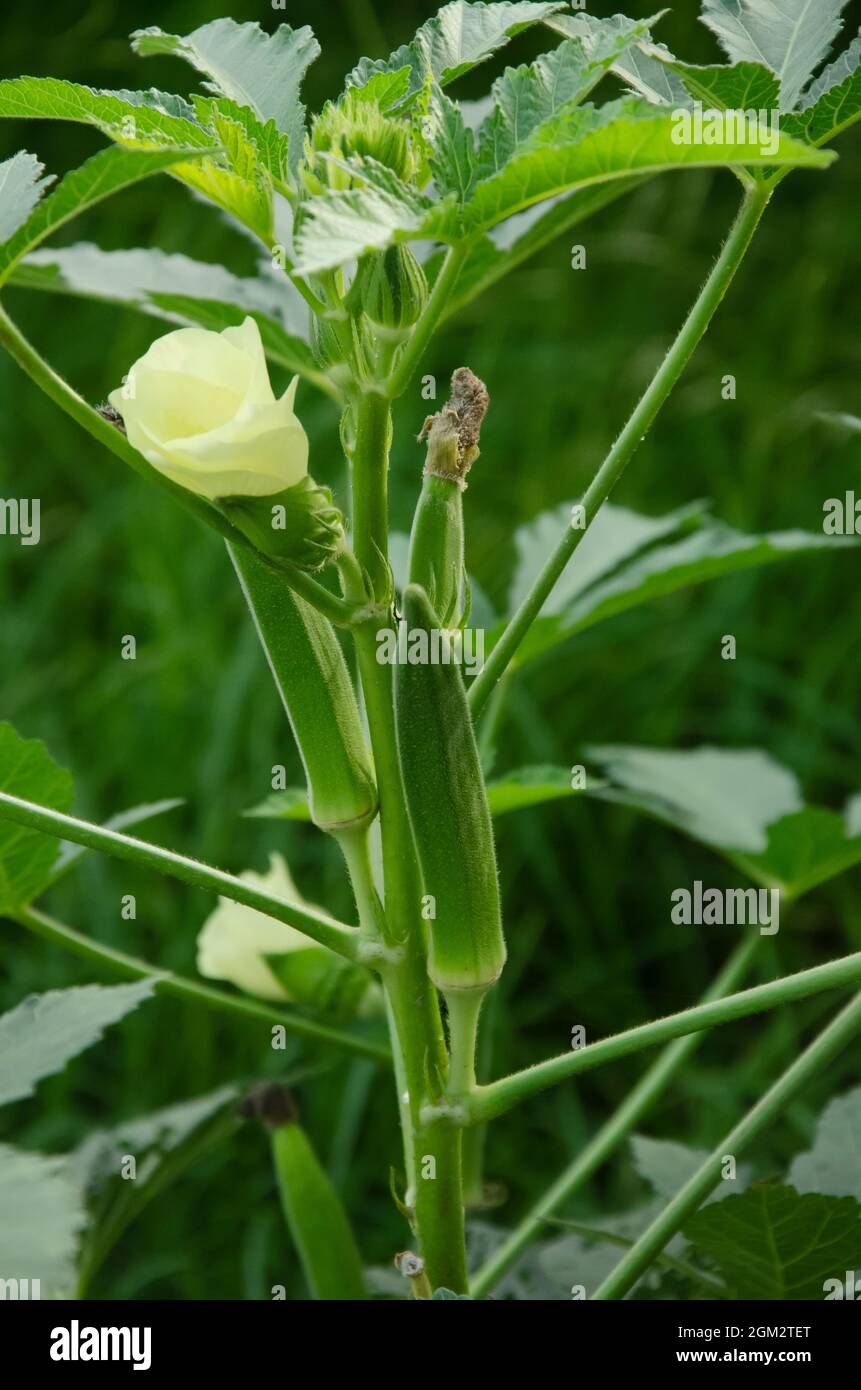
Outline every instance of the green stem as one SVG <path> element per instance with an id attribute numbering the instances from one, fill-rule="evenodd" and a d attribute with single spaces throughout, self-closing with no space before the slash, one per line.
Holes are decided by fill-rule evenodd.
<path id="1" fill-rule="evenodd" d="M 356 557 L 371 577 L 373 592 L 379 598 L 387 597 L 390 583 L 387 561 L 388 551 L 388 504 L 387 495 L 391 414 L 389 402 L 376 392 L 369 392 L 354 401 L 351 407 L 355 418 L 355 438 L 350 453 L 352 480 L 352 517 L 353 545 Z"/>
<path id="2" fill-rule="evenodd" d="M 393 1032 L 393 1052 L 397 1062 L 405 1160 L 410 1182 L 407 1204 L 411 1206 L 430 1285 L 466 1292 L 466 1270 L 459 1134 L 435 1117 L 425 1122 L 423 1110 L 429 1087 L 441 1092 L 447 1069 L 445 1040 L 437 995 L 427 976 L 421 905 L 421 882 L 404 792 L 395 730 L 392 668 L 376 661 L 377 621 L 370 620 L 353 628 L 379 791 L 385 914 L 391 935 L 402 949 L 401 960 L 387 964 L 382 972 Z M 370 392 L 355 403 L 355 435 L 350 446 L 353 493 L 353 543 L 356 556 L 372 575 L 377 593 L 388 591 L 387 546 L 387 470 L 391 419 L 388 401 Z"/>
<path id="3" fill-rule="evenodd" d="M 146 461 L 129 442 L 124 432 L 101 415 L 50 367 L 0 306 L 0 342 L 24 371 L 49 398 L 91 435 L 148 482 L 154 485 L 230 542 L 245 549 L 253 549 L 247 537 L 228 520 L 217 507 L 169 479 Z M 345 602 L 311 577 L 288 562 L 275 562 L 261 555 L 261 559 L 281 574 L 288 584 L 339 625 L 350 625 L 360 605 Z"/>
<path id="4" fill-rule="evenodd" d="M 831 989 L 854 986 L 861 977 L 861 952 L 745 990 L 642 1025 L 540 1063 L 476 1090 L 450 1117 L 456 1122 L 467 1123 L 487 1120 L 501 1114 L 545 1088 L 644 1048 L 766 1010 Z"/>
<path id="5" fill-rule="evenodd" d="M 450 1057 L 447 1095 L 453 1101 L 472 1092 L 476 1085 L 475 1065 L 479 1015 L 484 998 L 484 990 L 451 990 L 445 996 L 449 1020 Z"/>
<path id="6" fill-rule="evenodd" d="M 584 1185 L 631 1132 L 678 1071 L 704 1039 L 703 1033 L 692 1033 L 668 1045 L 610 1118 L 531 1209 L 477 1273 L 472 1281 L 471 1290 L 475 1299 L 486 1296 L 534 1238 L 545 1230 L 547 1220 Z M 719 998 L 734 988 L 745 976 L 760 944 L 760 938 L 752 936 L 740 944 L 732 954 L 704 997 L 704 1002 Z"/>
<path id="7" fill-rule="evenodd" d="M 375 885 L 371 866 L 369 828 L 365 826 L 336 832 L 334 834 L 344 857 L 353 890 L 362 933 L 371 941 L 392 941 L 384 911 Z"/>
<path id="8" fill-rule="evenodd" d="M 171 851 L 4 793 L 0 793 L 0 818 L 52 836 L 143 865 L 195 887 L 221 895 L 294 927 L 320 944 L 353 961 L 362 958 L 362 938 L 357 930 L 324 915 L 288 902 L 229 874 Z"/>
<path id="9" fill-rule="evenodd" d="M 667 1244 L 720 1181 L 723 1160 L 728 1153 L 738 1157 L 772 1120 L 778 1117 L 808 1081 L 850 1042 L 861 1030 L 861 993 L 853 999 L 761 1098 L 735 1127 L 731 1129 L 658 1217 L 645 1231 L 595 1292 L 593 1299 L 601 1301 L 623 1298 Z"/>
<path id="10" fill-rule="evenodd" d="M 14 920 L 39 936 L 128 978 L 153 980 L 156 992 L 170 994 L 214 1010 L 243 1016 L 267 1023 L 281 1025 L 288 1032 L 333 1045 L 376 1061 L 391 1061 L 390 1055 L 384 1047 L 377 1043 L 263 1002 L 224 992 L 164 970 L 147 962 L 94 941 L 37 909 L 29 908 L 15 913 Z"/>
<path id="11" fill-rule="evenodd" d="M 742 261 L 772 193 L 768 189 L 758 185 L 747 192 L 720 255 L 662 363 L 581 500 L 585 513 L 585 526 L 568 529 L 504 631 L 468 694 L 474 714 L 479 712 L 528 631 L 599 510 L 604 503 L 671 392 L 708 327 Z"/>
<path id="12" fill-rule="evenodd" d="M 386 387 L 386 394 L 391 401 L 403 394 L 437 327 L 441 320 L 471 247 L 471 242 L 464 241 L 450 248 L 437 276 L 423 313 L 416 326 Z"/>

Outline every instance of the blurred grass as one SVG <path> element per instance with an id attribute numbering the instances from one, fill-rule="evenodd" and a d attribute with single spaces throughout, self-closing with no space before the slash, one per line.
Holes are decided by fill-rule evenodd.
<path id="1" fill-rule="evenodd" d="M 122 806 L 175 794 L 188 805 L 145 833 L 233 870 L 264 866 L 269 849 L 283 847 L 306 893 L 341 914 L 350 910 L 335 852 L 309 829 L 240 819 L 239 812 L 265 795 L 273 762 L 300 767 L 219 541 L 105 456 L 0 358 L 0 495 L 42 497 L 42 545 L 0 544 L 0 713 L 75 771 L 79 813 L 100 819 Z M 570 246 L 558 243 L 469 309 L 434 343 L 426 369 L 440 381 L 465 362 L 489 382 L 493 403 L 467 498 L 470 567 L 493 598 L 504 597 L 516 524 L 577 493 L 591 475 L 678 326 L 733 215 L 738 185 L 728 173 L 656 179 L 573 234 L 587 246 L 587 271 L 570 270 Z M 501 766 L 541 760 L 573 763 L 583 741 L 764 746 L 798 772 L 810 797 L 836 805 L 861 786 L 858 698 L 856 559 L 850 555 L 797 562 L 688 593 L 597 627 L 515 683 L 503 730 Z M 856 129 L 838 141 L 839 161 L 827 174 L 799 173 L 780 188 L 752 251 L 707 340 L 625 478 L 616 500 L 652 513 L 710 496 L 718 515 L 741 528 L 820 527 L 824 500 L 858 484 L 861 447 L 818 420 L 819 410 L 859 412 L 861 293 L 856 219 L 861 140 Z M 681 939 L 667 919 L 670 889 L 697 877 L 729 884 L 728 871 L 706 851 L 621 809 L 592 803 L 559 805 L 503 820 L 499 834 L 511 959 L 495 1021 L 496 1071 L 564 1049 L 577 1021 L 594 1037 L 693 1001 L 733 945 L 725 928 Z M 279 1221 L 264 1143 L 247 1131 L 230 1150 L 209 1155 L 130 1230 L 94 1287 L 96 1297 L 268 1297 L 273 1282 L 302 1288 Z M 276 1073 L 300 1054 L 273 1055 L 258 1030 L 160 1000 L 113 1031 L 105 1042 L 0 1120 L 0 1138 L 61 1151 L 97 1124 L 210 1090 L 226 1079 Z M 220 12 L 200 2 L 124 6 L 104 0 L 77 9 L 49 0 L 34 18 L 20 10 L 3 17 L 0 75 L 50 74 L 98 85 L 190 90 L 193 74 L 171 60 L 134 60 L 124 35 L 149 23 L 183 33 Z M 308 1129 L 343 1187 L 367 1258 L 386 1262 L 406 1234 L 386 1190 L 397 1147 L 390 1085 L 338 1057 L 300 1093 Z M 648 1131 L 702 1144 L 715 1139 L 791 1058 L 829 1004 L 815 1001 L 781 1016 L 733 1026 L 714 1035 L 650 1117 Z M 211 905 L 202 897 L 93 856 L 51 897 L 50 908 L 86 932 L 173 969 L 193 970 L 195 932 Z M 641 1072 L 636 1059 L 539 1098 L 491 1130 L 488 1172 L 511 1191 L 503 1222 L 532 1201 Z M 92 400 L 101 400 L 163 326 L 107 307 L 9 291 L 8 308 L 61 372 Z M 103 247 L 156 246 L 251 271 L 252 249 L 221 218 L 167 179 L 131 190 L 56 240 L 96 239 Z M 306 84 L 309 107 L 334 94 L 361 50 L 375 56 L 409 37 L 430 5 L 346 0 L 325 8 L 296 0 L 286 18 L 316 24 L 325 51 Z M 818 891 L 796 909 L 774 944 L 775 969 L 792 970 L 861 946 L 861 910 L 856 873 Z M 4 924 L 0 1004 L 7 1007 L 28 992 L 93 978 L 92 970 Z M 776 1171 L 803 1141 L 825 1096 L 856 1079 L 858 1053 L 843 1057 L 758 1148 L 763 1172 Z M 5 123 L 0 158 L 26 144 L 59 174 L 103 143 L 93 133 L 70 125 Z M 408 529 L 421 460 L 413 440 L 427 408 L 416 388 L 399 404 L 392 467 L 394 524 Z M 334 410 L 304 387 L 301 401 L 320 477 L 339 481 Z M 661 25 L 661 38 L 691 61 L 714 59 L 712 40 L 681 4 Z M 581 1199 L 586 1212 L 627 1201 L 639 1190 L 623 1157 Z M 239 2 L 230 14 L 271 26 L 286 16 Z M 462 95 L 481 95 L 502 61 L 471 74 Z M 137 921 L 120 920 L 120 897 L 137 894 Z M 722 634 L 737 636 L 738 660 L 720 660 Z M 120 660 L 122 635 L 137 636 L 138 661 Z M 528 34 L 512 49 L 520 62 L 542 46 Z M 737 376 L 737 400 L 720 399 L 723 374 Z M 847 7 L 847 34 L 858 28 L 860 5 Z"/>

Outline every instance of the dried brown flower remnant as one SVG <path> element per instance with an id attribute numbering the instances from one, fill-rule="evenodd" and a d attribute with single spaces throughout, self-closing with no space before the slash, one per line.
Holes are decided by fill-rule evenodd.
<path id="1" fill-rule="evenodd" d="M 427 441 L 428 447 L 425 474 L 457 480 L 464 488 L 467 473 L 479 454 L 478 443 L 482 424 L 488 408 L 489 395 L 485 385 L 469 368 L 461 367 L 454 372 L 451 380 L 450 399 L 440 412 L 426 419 L 419 437 L 420 442 Z"/>

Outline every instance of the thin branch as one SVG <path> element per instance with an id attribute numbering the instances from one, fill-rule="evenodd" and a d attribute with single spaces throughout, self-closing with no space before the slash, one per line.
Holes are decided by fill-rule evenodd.
<path id="1" fill-rule="evenodd" d="M 514 1228 L 473 1278 L 471 1288 L 474 1298 L 481 1298 L 490 1292 L 531 1241 L 544 1230 L 546 1221 L 583 1186 L 632 1131 L 678 1071 L 704 1039 L 704 1033 L 692 1033 L 674 1041 L 666 1047 L 613 1114 Z M 705 995 L 703 1002 L 721 998 L 741 982 L 760 946 L 761 937 L 751 935 L 737 947 Z"/>
<path id="2" fill-rule="evenodd" d="M 859 952 L 692 1008 L 642 1025 L 540 1063 L 485 1086 L 478 1087 L 451 1116 L 454 1122 L 473 1123 L 494 1118 L 547 1087 L 650 1046 L 757 1013 L 828 990 L 854 986 L 861 978 L 861 956 Z"/>
<path id="3" fill-rule="evenodd" d="M 474 717 L 480 711 L 538 615 L 563 571 L 674 387 L 708 327 L 745 254 L 771 195 L 768 189 L 758 187 L 746 194 L 736 219 L 719 256 L 691 310 L 662 363 L 580 501 L 584 511 L 584 524 L 567 530 L 494 647 L 481 673 L 470 687 L 469 698 Z"/>
<path id="4" fill-rule="evenodd" d="M 362 959 L 360 935 L 357 929 L 273 895 L 227 873 L 163 848 L 4 793 L 0 793 L 0 817 L 37 831 L 152 868 L 158 872 L 209 892 L 213 892 L 292 926 L 320 944 L 353 961 Z"/>
<path id="5" fill-rule="evenodd" d="M 28 908 L 16 914 L 14 920 L 37 935 L 94 962 L 130 978 L 152 979 L 156 992 L 170 994 L 214 1010 L 248 1017 L 273 1025 L 281 1025 L 288 1032 L 332 1045 L 376 1061 L 391 1062 L 391 1055 L 384 1046 L 375 1042 L 264 1002 L 225 992 L 161 969 L 145 961 L 96 942 L 35 908 Z"/>
<path id="6" fill-rule="evenodd" d="M 778 1118 L 802 1087 L 861 1031 L 861 994 L 858 994 L 799 1057 L 729 1133 L 725 1135 L 676 1196 L 639 1238 L 592 1296 L 595 1301 L 622 1299 L 720 1180 L 723 1160 L 728 1153 L 737 1157 L 773 1119 Z"/>

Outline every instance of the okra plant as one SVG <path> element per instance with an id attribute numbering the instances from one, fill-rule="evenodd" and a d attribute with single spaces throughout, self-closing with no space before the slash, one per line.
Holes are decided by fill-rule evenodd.
<path id="1" fill-rule="evenodd" d="M 293 791 L 276 778 L 264 814 L 312 821 L 341 855 L 356 907 L 350 924 L 301 899 L 280 854 L 265 872 L 227 873 L 127 833 L 151 806 L 96 826 L 70 814 L 71 782 L 40 744 L 0 727 L 0 912 L 44 938 L 136 982 L 44 993 L 0 1019 L 0 1100 L 15 1100 L 155 992 L 254 1021 L 264 1049 L 293 1034 L 307 1047 L 372 1058 L 397 1096 L 401 1136 L 391 1138 L 392 1197 L 404 1220 L 398 1271 L 403 1297 L 488 1297 L 559 1210 L 621 1146 L 711 1027 L 861 981 L 861 953 L 742 988 L 779 909 L 861 859 L 858 798 L 842 814 L 805 806 L 792 775 L 761 753 L 607 747 L 587 748 L 583 765 L 512 770 L 490 778 L 493 746 L 513 679 L 529 660 L 603 618 L 697 580 L 853 542 L 819 533 L 744 536 L 689 505 L 665 518 L 639 517 L 606 501 L 704 336 L 784 178 L 826 178 L 834 139 L 861 114 L 861 38 L 840 44 L 842 0 L 704 0 L 702 17 L 725 59 L 695 67 L 660 42 L 660 16 L 596 18 L 568 4 L 452 0 L 386 59 L 361 59 L 316 116 L 304 109 L 300 84 L 320 49 L 311 30 L 214 20 L 184 36 L 143 28 L 131 37 L 136 52 L 189 62 L 202 92 L 106 91 L 40 76 L 0 81 L 0 117 L 85 122 L 107 138 L 107 146 L 51 188 L 37 157 L 22 151 L 0 166 L 0 284 L 123 302 L 172 325 L 139 360 L 106 373 L 102 401 L 85 401 L 0 308 L 0 341 L 28 378 L 103 447 L 225 539 L 225 584 L 238 580 L 303 764 L 307 788 Z M 471 470 L 511 466 L 480 447 L 495 384 L 482 361 L 451 361 L 449 386 L 421 390 L 425 357 L 437 331 L 462 309 L 524 261 L 648 179 L 719 165 L 739 186 L 739 212 L 676 337 L 582 496 L 525 534 L 509 617 L 492 621 L 466 570 Z M 644 810 L 725 855 L 746 886 L 735 905 L 772 898 L 700 1003 L 598 1041 L 562 1042 L 559 1055 L 504 1077 L 476 1079 L 476 1039 L 506 964 L 506 927 L 492 817 L 571 794 L 612 799 Z M 681 1297 L 744 1292 L 751 1246 L 787 1224 L 798 1240 L 770 1250 L 774 1296 L 799 1297 L 861 1263 L 861 1188 L 816 1187 L 813 1156 L 782 1185 L 747 1187 L 743 1171 L 725 1172 L 835 1054 L 861 1034 L 859 993 L 706 1156 L 685 1151 L 680 1178 L 615 1246 L 576 1227 L 566 1283 L 597 1299 L 617 1299 L 670 1271 Z M 362 1299 L 379 1287 L 362 1263 L 362 1217 L 353 1226 L 302 1125 L 301 1102 L 272 1080 L 237 1104 L 231 1089 L 137 1129 L 137 1147 L 176 1145 L 189 1158 L 251 1117 L 268 1132 L 284 1216 L 313 1298 Z M 491 1239 L 484 1262 L 467 1267 L 467 1216 L 491 1201 L 481 1164 L 485 1126 L 543 1090 L 656 1044 L 665 1045 L 641 1081 L 523 1222 Z M 220 897 L 198 940 L 199 969 L 217 988 L 109 948 L 48 915 L 36 902 L 88 849 L 120 857 Z M 138 182 L 164 173 L 252 237 L 260 255 L 255 277 L 143 250 L 125 282 L 118 253 L 91 246 L 43 247 L 69 220 Z M 84 1219 L 84 1192 L 47 1157 L 0 1145 L 0 1190 L 62 1214 L 32 1252 L 32 1217 L 0 1242 L 0 1277 L 38 1277 L 52 1292 L 84 1292 L 136 1210 L 133 1199 L 99 1202 Z M 394 428 L 422 445 L 409 547 L 392 543 L 388 518 L 389 458 Z M 334 496 L 301 416 L 309 392 L 319 391 L 338 414 L 348 487 Z M 492 58 L 500 72 L 481 101 L 457 102 L 457 80 Z M 528 28 L 546 49 L 533 61 L 503 67 L 501 52 Z M 737 1240 L 707 1199 L 731 1175 Z M 79 467 L 99 467 L 98 455 L 82 436 Z M 642 1172 L 661 1167 L 640 1138 Z M 101 1138 L 113 1159 L 133 1141 Z M 463 654 L 486 635 L 484 662 Z M 684 1231 L 686 1258 L 664 1252 Z M 291 378 L 278 395 L 269 368 Z"/>

